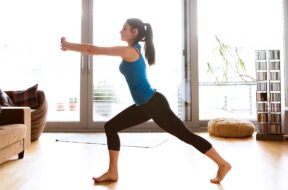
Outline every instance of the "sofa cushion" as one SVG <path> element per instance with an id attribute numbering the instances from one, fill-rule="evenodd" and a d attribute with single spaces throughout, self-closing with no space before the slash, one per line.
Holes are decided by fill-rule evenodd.
<path id="1" fill-rule="evenodd" d="M 11 99 L 5 92 L 0 89 L 0 106 L 13 106 L 15 105 Z"/>
<path id="2" fill-rule="evenodd" d="M 35 85 L 25 90 L 21 91 L 6 91 L 6 92 L 12 100 L 16 106 L 20 106 L 29 107 L 32 109 L 34 109 L 38 108 L 38 84 Z"/>
<path id="3" fill-rule="evenodd" d="M 25 124 L 11 124 L 7 125 L 1 125 L 0 128 L 0 149 L 1 149 L 20 140 L 24 138 L 26 134 L 26 129 Z"/>

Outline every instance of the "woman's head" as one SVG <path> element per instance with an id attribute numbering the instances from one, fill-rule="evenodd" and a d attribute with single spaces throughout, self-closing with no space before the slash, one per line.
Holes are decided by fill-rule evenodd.
<path id="1" fill-rule="evenodd" d="M 131 19 L 127 19 L 126 23 L 124 25 L 122 31 L 121 29 L 121 34 L 122 40 L 124 40 L 131 43 L 137 43 L 141 41 L 145 42 L 144 48 L 145 52 L 145 57 L 150 65 L 154 64 L 155 62 L 155 51 L 153 41 L 153 33 L 151 25 L 148 23 L 143 23 L 140 19 L 136 18 L 129 18 Z"/>

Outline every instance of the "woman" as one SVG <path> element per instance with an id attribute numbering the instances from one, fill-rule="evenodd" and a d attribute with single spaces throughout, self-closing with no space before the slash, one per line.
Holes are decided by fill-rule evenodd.
<path id="1" fill-rule="evenodd" d="M 121 36 L 121 40 L 127 42 L 127 46 L 105 47 L 100 47 L 89 44 L 78 44 L 68 42 L 65 38 L 61 38 L 61 49 L 65 51 L 69 50 L 79 52 L 90 55 L 99 55 L 118 56 L 122 58 L 122 61 L 119 68 L 121 72 L 125 77 L 135 104 L 127 108 L 106 123 L 104 127 L 107 138 L 107 141 L 110 161 L 108 171 L 99 177 L 93 177 L 93 180 L 98 183 L 108 181 L 118 181 L 118 159 L 120 148 L 120 140 L 117 132 L 152 119 L 164 130 L 177 137 L 181 140 L 191 145 L 210 158 L 218 165 L 218 171 L 216 177 L 210 180 L 213 183 L 220 183 L 231 168 L 231 165 L 220 156 L 208 141 L 201 137 L 192 133 L 191 131 L 187 129 L 181 120 L 172 112 L 166 99 L 162 94 L 154 90 L 147 79 L 145 59 L 141 53 L 141 47 L 139 42 L 145 42 L 144 48 L 145 52 L 145 57 L 149 65 L 155 64 L 155 52 L 153 42 L 153 35 L 151 25 L 147 23 L 143 23 L 140 19 L 132 18 L 127 20 L 120 32 Z"/>

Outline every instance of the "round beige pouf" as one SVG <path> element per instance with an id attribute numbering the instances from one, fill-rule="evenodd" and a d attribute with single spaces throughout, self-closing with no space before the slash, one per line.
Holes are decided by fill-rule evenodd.
<path id="1" fill-rule="evenodd" d="M 236 119 L 230 118 L 218 118 L 216 119 L 210 120 L 208 123 L 208 131 L 210 135 L 218 137 L 229 137 L 233 138 L 238 137 L 251 137 L 255 130 L 255 127 L 253 123 L 249 121 L 245 120 Z"/>

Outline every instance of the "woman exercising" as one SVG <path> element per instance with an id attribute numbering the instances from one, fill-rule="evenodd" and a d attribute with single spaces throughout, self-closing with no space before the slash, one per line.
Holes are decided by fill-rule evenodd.
<path id="1" fill-rule="evenodd" d="M 104 127 L 107 139 L 109 154 L 109 168 L 104 174 L 98 177 L 93 177 L 94 182 L 99 183 L 107 181 L 118 181 L 118 160 L 120 148 L 120 140 L 117 132 L 147 121 L 151 119 L 165 131 L 175 136 L 181 140 L 191 145 L 214 161 L 218 166 L 216 177 L 210 180 L 213 183 L 220 183 L 231 168 L 230 164 L 222 158 L 207 140 L 191 132 L 183 123 L 172 111 L 167 100 L 164 95 L 152 88 L 147 78 L 146 71 L 146 65 L 145 60 L 141 52 L 141 47 L 140 42 L 144 42 L 145 57 L 149 65 L 155 64 L 155 51 L 153 43 L 153 33 L 150 23 L 143 23 L 140 19 L 132 18 L 126 21 L 121 31 L 121 40 L 127 42 L 127 46 L 103 47 L 96 46 L 89 44 L 81 44 L 68 42 L 63 36 L 61 39 L 61 48 L 64 52 L 68 50 L 91 55 L 99 55 L 118 56 L 122 58 L 119 69 L 126 79 L 130 92 L 135 103 L 121 112 L 106 123 Z"/>

